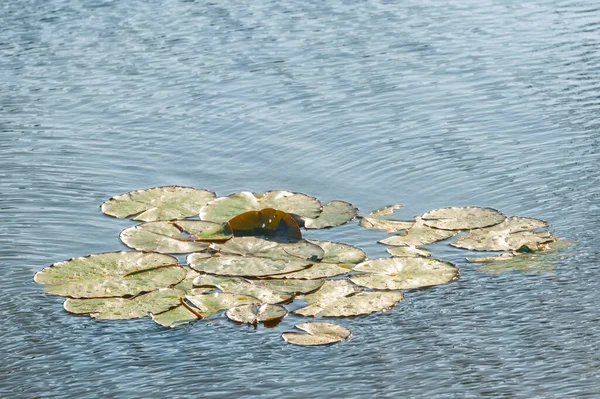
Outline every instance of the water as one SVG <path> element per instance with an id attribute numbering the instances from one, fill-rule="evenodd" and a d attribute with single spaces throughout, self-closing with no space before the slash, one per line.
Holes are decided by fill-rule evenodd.
<path id="1" fill-rule="evenodd" d="M 0 13 L 0 396 L 9 398 L 182 397 L 340 398 L 355 397 L 493 397 L 534 398 L 595 397 L 600 389 L 599 256 L 600 188 L 600 9 L 594 0 L 513 0 L 268 2 L 3 0 Z M 101 322 L 64 313 L 60 298 L 47 295 L 32 280 L 33 274 L 51 263 L 86 254 L 124 249 L 117 234 L 132 222 L 105 217 L 97 207 L 110 196 L 135 189 L 174 184 L 208 188 L 222 195 L 241 190 L 291 189 L 326 199 L 344 199 L 366 211 L 399 201 L 406 205 L 397 214 L 405 219 L 437 207 L 469 205 L 491 206 L 509 214 L 547 219 L 556 235 L 578 242 L 573 249 L 552 259 L 550 271 L 487 273 L 464 261 L 465 253 L 441 245 L 431 249 L 461 267 L 461 280 L 432 289 L 411 291 L 393 312 L 338 320 L 354 332 L 351 341 L 329 347 L 307 349 L 284 344 L 279 335 L 302 319 L 290 316 L 276 329 L 241 327 L 220 318 L 170 330 L 148 321 Z M 359 229 L 355 224 L 308 235 L 360 245 L 371 257 L 384 256 L 380 232 Z"/>

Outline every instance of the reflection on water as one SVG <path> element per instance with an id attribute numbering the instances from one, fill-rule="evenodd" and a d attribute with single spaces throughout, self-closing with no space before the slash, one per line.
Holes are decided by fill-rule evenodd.
<path id="1" fill-rule="evenodd" d="M 598 293 L 600 198 L 600 74 L 600 12 L 595 1 L 430 1 L 308 2 L 284 4 L 263 1 L 220 3 L 199 1 L 7 0 L 0 5 L 0 260 L 3 276 L 0 285 L 0 397 L 194 396 L 221 397 L 358 397 L 595 397 L 599 387 Z M 97 206 L 111 196 L 135 189 L 174 184 L 208 188 L 222 196 L 238 190 L 290 189 L 328 200 L 343 199 L 367 211 L 398 201 L 406 205 L 396 213 L 403 220 L 437 207 L 470 205 L 489 206 L 509 214 L 545 218 L 557 235 L 578 244 L 551 258 L 552 273 L 479 273 L 462 252 L 443 245 L 433 255 L 456 263 L 461 269 L 461 279 L 445 286 L 407 292 L 405 301 L 391 312 L 339 321 L 353 330 L 352 340 L 318 351 L 286 346 L 278 336 L 302 319 L 291 315 L 274 329 L 239 327 L 222 318 L 177 329 L 164 329 L 147 320 L 107 323 L 66 315 L 58 298 L 44 294 L 32 280 L 33 273 L 52 263 L 76 256 L 123 249 L 117 234 L 132 223 L 103 216 Z M 370 257 L 387 256 L 379 233 L 350 225 L 324 232 L 309 232 L 308 237 L 346 242 L 364 248 Z"/>

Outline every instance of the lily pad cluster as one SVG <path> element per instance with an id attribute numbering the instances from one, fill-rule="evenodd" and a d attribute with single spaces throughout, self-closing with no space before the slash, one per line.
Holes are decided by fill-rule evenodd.
<path id="1" fill-rule="evenodd" d="M 72 314 L 86 314 L 97 319 L 126 319 L 150 316 L 159 325 L 174 327 L 223 314 L 234 322 L 272 326 L 291 313 L 296 317 L 350 317 L 386 311 L 402 301 L 406 290 L 440 285 L 459 278 L 459 269 L 451 263 L 433 258 L 430 252 L 420 246 L 459 236 L 451 245 L 460 248 L 482 251 L 506 251 L 499 256 L 468 260 L 478 262 L 504 261 L 528 253 L 546 250 L 557 241 L 549 231 L 538 231 L 548 226 L 542 220 L 506 216 L 493 209 L 475 207 L 447 208 L 430 211 L 410 221 L 401 221 L 382 218 L 401 208 L 400 204 L 391 205 L 361 216 L 352 204 L 339 200 L 323 203 L 308 195 L 279 190 L 258 194 L 244 191 L 221 197 L 210 191 L 186 187 L 170 186 L 134 191 L 116 196 L 102 204 L 101 209 L 106 215 L 145 222 L 122 230 L 120 238 L 132 251 L 100 253 L 56 263 L 38 272 L 34 278 L 49 293 L 66 297 L 64 308 Z M 389 246 L 390 257 L 371 259 L 359 248 L 343 243 L 304 239 L 301 231 L 335 227 L 359 217 L 361 227 L 378 229 L 395 234 L 378 242 Z M 343 341 L 352 335 L 345 327 L 326 322 L 302 322 L 295 327 L 305 332 L 284 332 L 282 338 L 287 342 L 299 345 L 322 345 Z M 188 254 L 184 265 L 173 255 Z"/>

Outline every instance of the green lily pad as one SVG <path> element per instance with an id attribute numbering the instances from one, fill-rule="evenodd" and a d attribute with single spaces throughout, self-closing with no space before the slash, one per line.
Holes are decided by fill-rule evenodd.
<path id="1" fill-rule="evenodd" d="M 242 305 L 251 304 L 261 304 L 260 300 L 251 296 L 224 292 L 217 293 L 196 295 L 186 295 L 185 299 L 198 309 L 198 313 L 203 317 L 207 317 L 220 311 Z"/>
<path id="2" fill-rule="evenodd" d="M 146 316 L 150 313 L 158 313 L 166 311 L 180 304 L 181 298 L 185 295 L 185 291 L 171 288 L 165 288 L 139 295 L 131 299 L 121 298 L 93 298 L 77 299 L 69 298 L 65 301 L 64 306 L 65 310 L 71 313 L 78 314 L 89 314 L 91 317 L 99 319 L 124 319 L 141 318 Z"/>
<path id="3" fill-rule="evenodd" d="M 363 262 L 367 257 L 365 252 L 359 248 L 347 244 L 328 241 L 311 240 L 307 240 L 309 243 L 317 245 L 323 249 L 324 253 L 321 262 L 327 263 L 350 264 L 357 264 Z"/>
<path id="4" fill-rule="evenodd" d="M 394 257 L 431 257 L 431 252 L 425 249 L 421 248 L 414 247 L 408 246 L 410 247 L 399 247 L 387 248 L 387 252 L 391 254 Z"/>
<path id="5" fill-rule="evenodd" d="M 287 343 L 304 346 L 328 345 L 343 341 L 351 337 L 351 332 L 347 328 L 333 323 L 319 322 L 307 322 L 296 325 L 295 327 L 306 332 L 307 333 L 291 332 L 286 332 L 282 333 L 282 337 Z"/>
<path id="6" fill-rule="evenodd" d="M 199 319 L 197 315 L 189 310 L 183 305 L 179 305 L 165 312 L 160 313 L 156 314 L 151 314 L 152 320 L 161 325 L 167 327 L 174 327 L 190 323 Z"/>
<path id="7" fill-rule="evenodd" d="M 102 204 L 101 209 L 106 214 L 118 218 L 124 218 L 139 214 L 134 220 L 149 222 L 150 221 L 183 219 L 184 218 L 198 215 L 200 208 L 216 197 L 215 193 L 206 190 L 187 187 L 171 186 L 157 187 L 144 190 L 137 190 L 116 196 Z"/>
<path id="8" fill-rule="evenodd" d="M 275 260 L 306 260 L 314 262 L 321 260 L 325 254 L 324 250 L 318 245 L 309 242 L 304 240 L 292 243 L 281 243 L 256 237 L 235 237 L 230 240 L 221 244 L 214 244 L 210 247 L 222 255 L 236 255 L 250 257 L 268 258 Z"/>
<path id="9" fill-rule="evenodd" d="M 209 258 L 199 258 L 194 254 L 190 254 L 187 259 L 190 266 L 198 271 L 206 273 L 229 276 L 252 277 L 270 276 L 280 274 L 288 273 L 304 269 L 310 266 L 312 262 L 299 259 L 274 259 L 254 257 L 250 257 L 230 255 L 217 256 Z"/>
<path id="10" fill-rule="evenodd" d="M 297 215 L 303 218 L 315 218 L 321 214 L 321 204 L 317 199 L 303 194 L 279 190 L 264 193 L 260 195 L 249 192 L 238 192 L 226 197 L 220 197 L 206 204 L 200 211 L 200 219 L 215 222 L 225 222 L 242 213 L 249 211 L 257 211 L 266 208 L 271 208 Z"/>
<path id="11" fill-rule="evenodd" d="M 285 307 L 280 305 L 266 304 L 259 305 L 257 304 L 248 304 L 234 307 L 227 310 L 226 315 L 230 320 L 241 323 L 247 323 L 255 325 L 259 322 L 267 322 L 277 320 L 285 317 L 288 313 Z"/>
<path id="12" fill-rule="evenodd" d="M 214 286 L 225 292 L 248 295 L 259 299 L 261 303 L 274 304 L 287 301 L 293 297 L 293 295 L 279 291 L 268 286 L 259 281 L 251 281 L 246 279 L 235 277 L 228 277 L 205 275 L 199 275 L 194 281 L 194 286 Z"/>
<path id="13" fill-rule="evenodd" d="M 403 221 L 393 220 L 379 219 L 364 217 L 360 220 L 359 226 L 370 229 L 374 229 L 383 230 L 389 233 L 410 229 L 416 223 L 413 221 Z"/>
<path id="14" fill-rule="evenodd" d="M 76 298 L 117 297 L 132 295 L 136 295 L 141 292 L 147 292 L 177 284 L 186 277 L 187 269 L 177 264 L 177 259 L 171 256 L 160 254 L 136 252 L 114 252 L 89 255 L 91 256 L 75 258 L 62 262 L 56 263 L 42 270 L 35 275 L 34 280 L 39 283 L 46 284 L 45 289 L 48 293 Z"/>
<path id="15" fill-rule="evenodd" d="M 229 220 L 228 224 L 233 234 L 238 237 L 249 236 L 261 236 L 273 238 L 280 240 L 298 241 L 302 239 L 302 235 L 299 226 L 295 219 L 286 212 L 270 208 L 266 208 L 258 211 L 248 211 L 238 215 Z"/>
<path id="16" fill-rule="evenodd" d="M 183 290 L 188 291 L 193 289 L 194 288 L 193 281 L 201 274 L 196 271 L 190 268 L 186 268 L 186 276 L 181 282 L 174 286 L 174 288 L 182 289 Z"/>
<path id="17" fill-rule="evenodd" d="M 294 295 L 300 294 L 304 294 L 315 291 L 323 285 L 324 280 L 312 280 L 290 279 L 279 279 L 277 280 L 262 280 L 263 285 L 276 291 L 282 292 Z"/>
<path id="18" fill-rule="evenodd" d="M 400 204 L 393 204 L 395 205 L 391 205 L 380 208 L 374 211 L 369 213 L 369 216 L 378 217 L 393 214 L 394 211 L 401 208 L 404 205 Z"/>
<path id="19" fill-rule="evenodd" d="M 450 245 L 460 248 L 482 251 L 507 251 L 522 250 L 536 251 L 542 249 L 542 245 L 557 240 L 548 232 L 533 232 L 525 230 L 535 229 L 547 226 L 546 222 L 536 219 L 516 217 L 512 217 L 499 224 L 488 228 L 471 230 L 467 235 L 460 237 Z"/>
<path id="20" fill-rule="evenodd" d="M 370 288 L 392 290 L 419 288 L 438 285 L 446 283 L 458 277 L 459 271 L 455 266 L 448 262 L 439 261 L 435 259 L 418 257 L 395 257 L 391 258 L 381 258 L 367 261 L 356 266 L 353 270 L 368 273 L 350 276 L 350 280 L 357 285 Z"/>
<path id="21" fill-rule="evenodd" d="M 503 214 L 496 210 L 491 208 L 471 207 L 450 207 L 448 208 L 436 209 L 425 213 L 422 218 L 427 226 L 439 229 L 448 230 L 464 230 L 488 227 L 501 223 L 506 218 Z"/>
<path id="22" fill-rule="evenodd" d="M 338 276 L 346 274 L 352 271 L 352 265 L 325 263 L 315 263 L 308 267 L 302 270 L 285 274 L 281 274 L 268 276 L 268 278 L 279 279 L 296 279 L 319 280 L 325 278 Z"/>
<path id="23" fill-rule="evenodd" d="M 305 307 L 295 310 L 294 313 L 305 316 L 331 317 L 354 316 L 387 310 L 403 299 L 403 293 L 396 291 L 362 291 L 345 280 L 329 280 L 316 292 L 305 296 L 305 300 L 309 305 Z"/>
<path id="24" fill-rule="evenodd" d="M 394 246 L 418 246 L 435 243 L 435 242 L 447 239 L 457 234 L 457 231 L 441 230 L 427 226 L 422 219 L 417 217 L 413 226 L 401 234 L 392 236 L 378 242 L 382 244 Z"/>
<path id="25" fill-rule="evenodd" d="M 339 226 L 347 223 L 355 218 L 358 214 L 358 209 L 351 204 L 344 201 L 334 200 L 323 205 L 322 211 L 318 217 L 314 218 L 304 218 L 304 227 L 308 229 L 319 229 Z"/>

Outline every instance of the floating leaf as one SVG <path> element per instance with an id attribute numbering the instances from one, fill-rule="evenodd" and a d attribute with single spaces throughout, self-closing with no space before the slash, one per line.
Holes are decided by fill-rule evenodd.
<path id="1" fill-rule="evenodd" d="M 277 291 L 295 295 L 300 294 L 305 294 L 316 290 L 322 286 L 325 280 L 312 280 L 290 279 L 279 279 L 277 280 L 262 280 L 263 285 Z"/>
<path id="2" fill-rule="evenodd" d="M 340 264 L 324 263 L 313 263 L 311 266 L 302 270 L 290 273 L 268 276 L 268 278 L 281 279 L 305 279 L 312 280 L 338 276 L 346 274 L 353 270 L 351 265 Z"/>
<path id="3" fill-rule="evenodd" d="M 163 326 L 168 327 L 175 327 L 181 325 L 187 324 L 191 322 L 199 319 L 197 315 L 189 310 L 183 305 L 180 305 L 165 312 L 160 313 L 156 314 L 151 314 L 152 319 L 157 323 Z"/>
<path id="4" fill-rule="evenodd" d="M 404 233 L 387 238 L 378 242 L 386 245 L 399 246 L 419 246 L 433 243 L 447 239 L 457 234 L 457 232 L 453 231 L 436 229 L 426 226 L 421 218 L 417 217 L 413 226 Z"/>
<path id="5" fill-rule="evenodd" d="M 228 223 L 234 236 L 240 237 L 245 236 L 262 236 L 295 241 L 303 238 L 299 226 L 295 219 L 285 212 L 271 208 L 266 208 L 258 211 L 248 211 L 238 215 L 231 219 Z"/>
<path id="6" fill-rule="evenodd" d="M 542 245 L 556 240 L 549 232 L 533 232 L 525 230 L 535 229 L 547 226 L 546 222 L 536 219 L 516 217 L 512 217 L 499 224 L 488 228 L 471 230 L 467 235 L 458 238 L 455 243 L 450 244 L 456 247 L 473 250 L 486 251 L 504 251 L 523 250 L 536 251 L 542 249 Z"/>
<path id="7" fill-rule="evenodd" d="M 173 223 L 164 221 L 155 221 L 146 223 L 123 230 L 120 235 L 120 238 L 124 244 L 131 248 L 142 251 L 149 251 L 163 253 L 187 253 L 201 251 L 208 248 L 208 244 L 204 242 L 196 242 L 194 237 L 186 234 Z M 208 222 L 196 221 L 194 222 L 204 224 L 212 228 L 215 224 Z"/>
<path id="8" fill-rule="evenodd" d="M 226 222 L 238 215 L 247 211 L 257 211 L 266 208 L 271 208 L 294 214 L 304 218 L 316 218 L 321 212 L 321 203 L 316 199 L 303 194 L 289 192 L 280 190 L 263 193 L 265 194 L 257 195 L 250 192 L 240 192 L 232 194 L 227 197 L 221 197 L 214 200 L 202 207 L 200 214 L 200 219 L 216 222 Z"/>
<path id="9" fill-rule="evenodd" d="M 450 230 L 463 230 L 481 228 L 495 225 L 501 223 L 506 218 L 503 214 L 496 210 L 491 208 L 471 207 L 451 207 L 447 208 L 437 209 L 425 213 L 422 218 L 427 226 L 439 229 Z"/>
<path id="10" fill-rule="evenodd" d="M 287 343 L 304 346 L 328 345 L 340 342 L 351 337 L 351 332 L 346 328 L 337 324 L 322 322 L 307 322 L 296 325 L 295 327 L 306 332 L 307 333 L 289 332 L 282 333 L 282 337 Z"/>
<path id="11" fill-rule="evenodd" d="M 336 200 L 334 200 L 323 205 L 322 211 L 318 217 L 314 218 L 305 218 L 304 223 L 304 227 L 308 229 L 318 229 L 338 226 L 346 223 L 354 219 L 358 214 L 358 209 L 351 204 L 347 202 Z"/>
<path id="12" fill-rule="evenodd" d="M 259 299 L 261 303 L 274 304 L 287 301 L 293 297 L 293 295 L 279 291 L 268 286 L 259 281 L 251 281 L 246 279 L 234 277 L 228 277 L 204 275 L 199 275 L 194 281 L 194 286 L 208 286 L 212 285 L 220 289 L 225 292 L 248 295 Z"/>
<path id="13" fill-rule="evenodd" d="M 135 295 L 143 291 L 151 291 L 179 283 L 186 277 L 187 269 L 177 264 L 177 259 L 171 256 L 151 253 L 131 252 L 113 252 L 90 255 L 91 256 L 75 258 L 62 262 L 56 263 L 42 270 L 35 275 L 34 280 L 39 283 L 46 284 L 46 291 L 53 294 L 78 298 L 113 297 Z"/>
<path id="14" fill-rule="evenodd" d="M 395 257 L 391 258 L 381 258 L 367 261 L 356 266 L 353 270 L 369 273 L 350 276 L 350 280 L 357 285 L 375 289 L 387 289 L 392 290 L 418 288 L 438 285 L 446 283 L 458 277 L 459 270 L 455 266 L 448 262 L 444 262 L 434 259 L 418 257 Z"/>
<path id="15" fill-rule="evenodd" d="M 190 254 L 187 259 L 189 264 L 198 271 L 213 274 L 231 276 L 254 277 L 268 276 L 292 272 L 304 269 L 312 264 L 310 261 L 306 261 L 299 259 L 281 259 L 275 260 L 267 258 L 249 257 L 230 255 L 217 256 L 209 258 L 199 258 L 194 254 Z"/>
<path id="16" fill-rule="evenodd" d="M 182 289 L 183 290 L 188 291 L 194 288 L 193 281 L 201 274 L 196 271 L 192 269 L 188 268 L 186 268 L 186 276 L 181 282 L 177 284 L 174 288 Z"/>
<path id="17" fill-rule="evenodd" d="M 397 257 L 431 257 L 431 252 L 425 249 L 410 246 L 405 247 L 399 247 L 387 248 L 387 252 L 391 254 L 392 256 Z"/>
<path id="18" fill-rule="evenodd" d="M 222 244 L 214 244 L 210 247 L 223 255 L 235 255 L 265 258 L 276 260 L 298 260 L 296 259 L 308 260 L 316 262 L 322 259 L 325 254 L 324 250 L 318 245 L 309 242 L 304 240 L 292 243 L 280 243 L 256 237 L 235 237 L 230 240 Z"/>
<path id="19" fill-rule="evenodd" d="M 391 205 L 380 208 L 374 211 L 369 213 L 369 216 L 379 217 L 388 215 L 393 214 L 394 211 L 401 208 L 404 205 L 400 204 L 393 204 L 395 205 Z"/>
<path id="20" fill-rule="evenodd" d="M 259 305 L 255 304 L 249 304 L 234 307 L 227 310 L 226 315 L 230 320 L 241 323 L 247 323 L 256 325 L 259 322 L 265 322 L 277 320 L 285 317 L 288 313 L 285 307 L 280 305 L 266 304 Z"/>
<path id="21" fill-rule="evenodd" d="M 409 229 L 414 225 L 415 221 L 405 221 L 391 220 L 379 219 L 364 217 L 360 220 L 359 226 L 370 229 L 377 229 L 386 231 L 388 233 Z"/>
<path id="22" fill-rule="evenodd" d="M 69 298 L 64 302 L 64 307 L 68 312 L 78 314 L 90 314 L 91 317 L 99 319 L 122 319 L 141 318 L 146 316 L 150 313 L 158 313 L 166 311 L 180 304 L 180 299 L 185 295 L 185 291 L 177 289 L 167 288 L 163 288 L 158 290 L 143 294 L 130 299 L 122 298 L 95 298 L 77 299 Z"/>
<path id="23" fill-rule="evenodd" d="M 403 299 L 403 293 L 395 291 L 381 291 L 359 292 L 359 289 L 351 285 L 345 280 L 332 280 L 325 282 L 321 289 L 312 294 L 306 295 L 305 300 L 309 305 L 305 307 L 295 310 L 294 313 L 306 316 L 330 317 L 355 316 L 380 311 L 384 311 L 390 308 Z"/>
<path id="24" fill-rule="evenodd" d="M 246 304 L 260 304 L 260 300 L 250 296 L 238 294 L 222 292 L 217 293 L 196 295 L 186 295 L 185 299 L 195 306 L 203 317 L 207 317 L 220 311 Z"/>
<path id="25" fill-rule="evenodd" d="M 323 249 L 324 254 L 320 262 L 330 263 L 357 264 L 363 262 L 366 258 L 365 252 L 359 248 L 347 244 L 328 241 L 310 240 L 306 240 L 310 243 L 317 245 Z"/>
<path id="26" fill-rule="evenodd" d="M 119 218 L 124 218 L 141 213 L 133 220 L 146 221 L 171 220 L 184 218 L 198 215 L 200 208 L 217 196 L 214 193 L 206 190 L 187 187 L 171 186 L 166 186 L 134 191 L 116 196 L 102 204 L 101 209 L 107 215 Z"/>
<path id="27" fill-rule="evenodd" d="M 502 262 L 513 259 L 514 257 L 518 255 L 518 253 L 516 252 L 506 252 L 501 254 L 492 256 L 483 257 L 467 258 L 467 262 L 468 261 L 472 263 L 485 263 L 498 262 Z"/>

